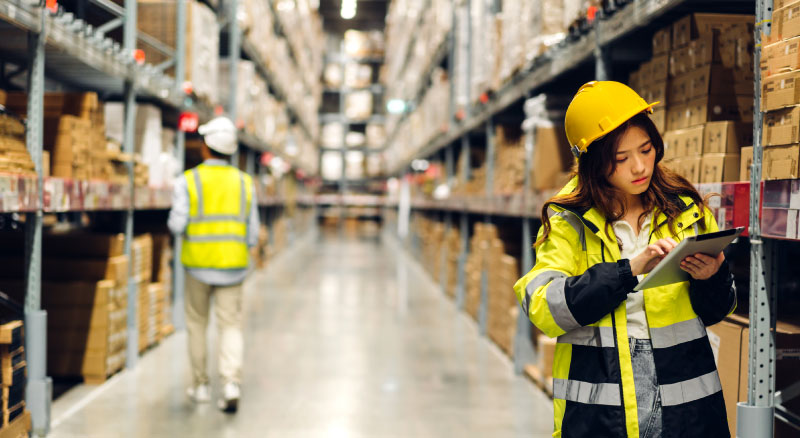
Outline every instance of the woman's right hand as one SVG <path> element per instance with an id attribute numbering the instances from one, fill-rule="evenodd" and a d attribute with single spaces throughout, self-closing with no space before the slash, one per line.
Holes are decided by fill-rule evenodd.
<path id="1" fill-rule="evenodd" d="M 671 238 L 665 238 L 657 241 L 647 247 L 642 253 L 630 260 L 631 274 L 635 276 L 648 273 L 673 249 L 677 246 L 677 242 Z"/>

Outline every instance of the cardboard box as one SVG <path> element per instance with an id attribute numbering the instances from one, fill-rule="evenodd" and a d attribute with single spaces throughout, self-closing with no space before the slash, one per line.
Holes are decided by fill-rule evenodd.
<path id="1" fill-rule="evenodd" d="M 716 153 L 712 154 L 705 154 L 702 158 L 700 183 L 706 183 L 731 182 L 738 181 L 741 161 L 739 154 L 721 154 Z"/>
<path id="2" fill-rule="evenodd" d="M 650 118 L 653 122 L 660 133 L 666 132 L 667 118 L 667 113 L 666 106 L 662 104 L 656 107 L 654 112 L 650 116 Z"/>
<path id="3" fill-rule="evenodd" d="M 643 89 L 641 95 L 647 102 L 660 102 L 660 105 L 666 106 L 668 99 L 669 87 L 669 83 L 667 79 L 654 82 Z"/>
<path id="4" fill-rule="evenodd" d="M 760 68 L 762 73 L 762 77 L 768 77 L 777 74 L 800 69 L 800 37 L 795 37 L 790 39 L 777 42 L 764 47 L 763 50 Z"/>
<path id="5" fill-rule="evenodd" d="M 670 104 L 667 111 L 666 127 L 667 131 L 671 131 L 688 128 L 689 126 L 689 118 L 688 105 L 684 103 L 680 104 Z"/>
<path id="6" fill-rule="evenodd" d="M 677 158 L 682 157 L 682 148 L 680 144 L 680 131 L 666 131 L 662 136 L 663 141 L 664 145 L 664 160 L 671 160 Z"/>
<path id="7" fill-rule="evenodd" d="M 719 44 L 719 38 L 717 33 L 712 33 L 701 36 L 697 39 L 690 42 L 689 46 L 690 58 L 690 65 L 693 70 L 708 65 L 721 63 L 720 49 Z"/>
<path id="8" fill-rule="evenodd" d="M 716 95 L 698 98 L 688 102 L 686 115 L 688 118 L 687 126 L 694 126 L 707 123 L 711 121 L 736 120 L 739 115 L 739 109 L 737 101 L 731 95 Z"/>
<path id="9" fill-rule="evenodd" d="M 739 114 L 739 120 L 743 122 L 753 123 L 755 101 L 754 103 L 754 97 L 751 95 L 741 96 L 737 95 L 736 98 L 737 105 L 737 109 Z"/>
<path id="10" fill-rule="evenodd" d="M 800 145 L 796 144 L 795 145 L 777 146 L 768 146 L 763 149 L 763 171 L 762 178 L 765 180 L 790 179 L 796 179 L 800 177 L 800 170 L 799 166 L 800 160 Z"/>
<path id="11" fill-rule="evenodd" d="M 764 115 L 763 132 L 762 140 L 764 146 L 775 145 L 783 145 L 794 144 L 800 142 L 800 135 L 797 130 L 800 129 L 800 106 L 792 106 L 769 112 Z"/>
<path id="12" fill-rule="evenodd" d="M 741 375 L 742 341 L 742 334 L 744 326 L 726 320 L 707 328 L 707 334 L 711 344 L 721 383 L 726 408 L 729 427 L 732 433 L 736 430 L 736 406 L 739 401 Z"/>
<path id="13" fill-rule="evenodd" d="M 753 23 L 755 20 L 753 15 L 714 14 L 698 13 L 694 13 L 686 16 L 674 23 L 672 29 L 672 44 L 673 48 L 686 46 L 693 40 L 703 35 L 712 34 L 715 30 L 722 31 L 733 25 L 745 23 Z"/>
<path id="14" fill-rule="evenodd" d="M 773 14 L 771 35 L 764 43 L 786 39 L 790 39 L 796 36 L 800 36 L 800 2 L 795 2 L 779 9 L 775 7 Z"/>
<path id="15" fill-rule="evenodd" d="M 705 128 L 704 153 L 739 154 L 742 146 L 753 144 L 753 129 L 752 124 L 728 121 L 721 121 L 707 123 Z"/>
<path id="16" fill-rule="evenodd" d="M 734 83 L 733 74 L 732 70 L 719 65 L 708 65 L 696 69 L 686 74 L 687 85 L 686 90 L 689 100 L 710 95 L 725 95 L 730 93 L 731 89 L 731 84 Z"/>
<path id="17" fill-rule="evenodd" d="M 701 175 L 702 159 L 701 155 L 696 157 L 686 157 L 681 160 L 683 172 L 682 173 L 685 178 L 690 182 L 694 184 L 700 183 Z"/>
<path id="18" fill-rule="evenodd" d="M 650 62 L 650 69 L 651 73 L 650 80 L 653 82 L 666 82 L 669 76 L 670 68 L 670 56 L 666 53 L 661 55 L 653 57 Z"/>
<path id="19" fill-rule="evenodd" d="M 692 79 L 692 77 L 682 74 L 671 79 L 668 85 L 668 99 L 669 105 L 684 104 L 690 99 L 690 90 Z"/>
<path id="20" fill-rule="evenodd" d="M 672 33 L 672 28 L 668 26 L 655 32 L 652 42 L 652 52 L 654 56 L 665 54 L 668 54 L 671 47 Z"/>
<path id="21" fill-rule="evenodd" d="M 751 181 L 751 169 L 753 157 L 753 146 L 749 146 L 741 148 L 740 173 L 740 181 Z"/>
<path id="22" fill-rule="evenodd" d="M 536 146 L 534 150 L 531 183 L 532 188 L 539 190 L 554 188 L 559 184 L 561 174 L 569 170 L 575 160 L 571 152 L 562 126 L 558 126 L 552 127 L 536 127 Z"/>
<path id="23" fill-rule="evenodd" d="M 669 73 L 672 78 L 686 73 L 692 69 L 692 64 L 693 62 L 691 54 L 692 53 L 690 47 L 686 46 L 681 48 L 675 48 L 670 52 L 669 69 Z"/>
<path id="24" fill-rule="evenodd" d="M 797 83 L 800 83 L 800 71 L 795 71 L 775 75 L 762 80 L 762 91 L 761 110 L 764 112 L 800 104 L 800 88 Z"/>

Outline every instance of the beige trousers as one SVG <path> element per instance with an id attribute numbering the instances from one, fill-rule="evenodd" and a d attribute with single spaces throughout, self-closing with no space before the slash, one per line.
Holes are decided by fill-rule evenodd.
<path id="1" fill-rule="evenodd" d="M 209 380 L 207 372 L 207 331 L 210 309 L 210 302 L 213 294 L 218 334 L 219 369 L 222 385 L 232 382 L 240 384 L 243 351 L 242 318 L 242 284 L 231 286 L 215 286 L 202 283 L 187 272 L 185 276 L 185 307 L 190 359 L 194 385 L 207 384 Z"/>

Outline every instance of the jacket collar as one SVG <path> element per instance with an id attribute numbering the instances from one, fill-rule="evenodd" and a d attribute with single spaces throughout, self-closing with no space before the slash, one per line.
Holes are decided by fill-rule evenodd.
<path id="1" fill-rule="evenodd" d="M 202 164 L 210 166 L 227 166 L 231 165 L 231 163 L 225 160 L 214 158 L 210 158 L 206 160 L 205 159 Z"/>
<path id="2" fill-rule="evenodd" d="M 550 208 L 557 212 L 568 211 L 577 217 L 609 247 L 612 254 L 619 258 L 620 254 L 617 239 L 611 226 L 609 228 L 610 240 L 605 231 L 607 222 L 603 214 L 593 207 L 586 209 L 578 210 L 568 209 L 555 203 Z M 675 221 L 677 233 L 689 227 L 702 218 L 699 209 L 690 197 L 682 195 L 670 194 L 669 201 L 680 206 L 683 211 Z M 650 241 L 657 234 L 666 236 L 670 231 L 664 230 L 667 226 L 667 219 L 664 213 L 655 208 L 653 212 L 653 219 L 650 226 Z M 577 187 L 579 177 L 575 176 L 558 192 L 557 196 L 565 195 L 573 192 Z"/>

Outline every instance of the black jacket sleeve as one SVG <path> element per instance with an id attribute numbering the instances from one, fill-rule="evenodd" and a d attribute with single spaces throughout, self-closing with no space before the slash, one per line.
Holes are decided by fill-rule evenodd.
<path id="1" fill-rule="evenodd" d="M 627 294 L 638 284 L 638 279 L 632 275 L 629 260 L 623 258 L 615 263 L 599 263 L 589 268 L 582 275 L 566 278 L 564 289 L 567 306 L 575 319 L 582 327 L 596 322 L 611 312 L 627 298 Z"/>
<path id="2" fill-rule="evenodd" d="M 724 260 L 716 274 L 706 280 L 700 280 L 690 279 L 690 286 L 689 290 L 691 303 L 695 312 L 701 319 L 706 326 L 710 326 L 719 322 L 735 308 L 737 299 L 733 276 L 730 271 L 727 260 Z"/>

